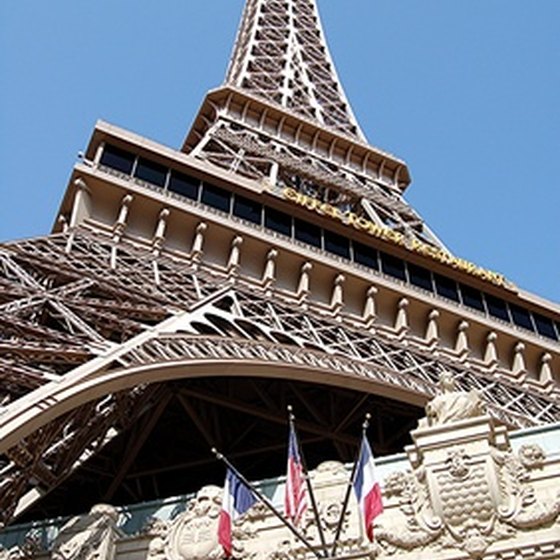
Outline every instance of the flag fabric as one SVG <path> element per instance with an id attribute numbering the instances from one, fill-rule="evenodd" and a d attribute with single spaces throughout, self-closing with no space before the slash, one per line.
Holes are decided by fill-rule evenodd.
<path id="1" fill-rule="evenodd" d="M 353 486 L 359 505 L 368 538 L 373 542 L 373 523 L 375 518 L 383 511 L 383 507 L 379 482 L 376 480 L 374 458 L 369 444 L 364 434 L 362 441 L 358 462 L 353 482 Z"/>
<path id="2" fill-rule="evenodd" d="M 223 548 L 227 558 L 231 557 L 233 548 L 232 539 L 232 525 L 234 521 L 250 509 L 254 505 L 257 500 L 250 488 L 242 481 L 234 470 L 228 468 L 226 475 L 222 505 L 219 520 L 218 534 L 219 542 Z"/>
<path id="3" fill-rule="evenodd" d="M 297 526 L 301 520 L 308 506 L 308 500 L 304 469 L 299 450 L 297 438 L 293 424 L 290 428 L 288 452 L 287 475 L 285 488 L 284 511 L 286 518 L 292 521 L 293 525 Z"/>

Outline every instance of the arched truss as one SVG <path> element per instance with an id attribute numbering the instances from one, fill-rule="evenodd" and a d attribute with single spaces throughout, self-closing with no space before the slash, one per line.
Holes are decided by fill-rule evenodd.
<path id="1" fill-rule="evenodd" d="M 122 243 L 118 246 L 119 266 L 111 269 L 111 255 L 116 247 L 106 238 L 83 231 L 6 245 L 0 258 L 4 301 L 0 309 L 3 325 L 0 353 L 4 408 L 0 409 L 0 506 L 4 523 L 53 489 L 121 433 L 130 428 L 157 399 L 164 381 L 214 376 L 263 377 L 300 380 L 376 394 L 419 405 L 433 395 L 440 373 L 450 371 L 461 388 L 479 390 L 494 418 L 517 428 L 560 419 L 559 404 L 523 387 L 508 384 L 401 342 L 387 340 L 314 309 L 304 309 L 294 301 L 282 300 L 231 281 L 220 275 L 169 257 L 154 258 L 149 252 Z"/>

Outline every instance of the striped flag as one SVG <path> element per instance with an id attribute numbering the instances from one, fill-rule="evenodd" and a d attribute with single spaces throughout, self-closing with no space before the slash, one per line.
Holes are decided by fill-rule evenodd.
<path id="1" fill-rule="evenodd" d="M 222 507 L 219 518 L 218 535 L 219 542 L 223 548 L 227 558 L 231 557 L 233 548 L 232 537 L 232 525 L 235 520 L 251 508 L 256 503 L 256 498 L 251 490 L 238 476 L 234 470 L 228 468 L 224 488 Z"/>
<path id="2" fill-rule="evenodd" d="M 362 440 L 358 462 L 353 483 L 354 490 L 357 498 L 368 538 L 373 542 L 373 526 L 374 520 L 383 510 L 380 486 L 376 478 L 374 459 L 369 443 L 364 435 Z"/>
<path id="3" fill-rule="evenodd" d="M 285 516 L 297 527 L 308 506 L 308 500 L 304 469 L 299 451 L 299 448 L 294 426 L 290 425 L 289 443 L 287 469 L 287 476 L 285 490 L 285 498 L 284 502 L 285 508 Z"/>

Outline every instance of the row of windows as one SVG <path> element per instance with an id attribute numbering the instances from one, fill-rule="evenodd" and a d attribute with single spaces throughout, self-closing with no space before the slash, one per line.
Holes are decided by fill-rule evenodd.
<path id="1" fill-rule="evenodd" d="M 111 146 L 106 146 L 101 157 L 101 164 L 179 195 L 266 228 L 288 237 L 364 266 L 471 308 L 554 340 L 560 339 L 560 324 L 554 322 L 548 318 L 475 289 L 429 270 L 340 235 L 250 199 L 197 179 Z"/>

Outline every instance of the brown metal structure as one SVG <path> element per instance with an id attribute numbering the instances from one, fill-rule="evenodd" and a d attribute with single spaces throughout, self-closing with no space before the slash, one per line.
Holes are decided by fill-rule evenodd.
<path id="1" fill-rule="evenodd" d="M 400 451 L 442 372 L 451 372 L 460 388 L 479 390 L 495 420 L 515 428 L 560 421 L 558 373 L 559 308 L 521 291 L 502 277 L 451 255 L 402 196 L 410 181 L 406 163 L 365 143 L 331 65 L 313 0 L 248 0 L 225 86 L 209 93 L 181 151 L 171 150 L 105 123 L 98 123 L 83 161 L 77 162 L 52 235 L 5 244 L 0 249 L 0 522 L 79 511 L 100 500 L 138 501 L 187 491 L 222 477 L 209 452 L 214 445 L 231 455 L 255 478 L 278 474 L 284 452 L 287 403 L 298 406 L 303 443 L 314 463 L 331 456 L 350 461 L 363 412 L 374 412 L 373 442 L 377 454 Z"/>

